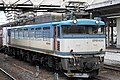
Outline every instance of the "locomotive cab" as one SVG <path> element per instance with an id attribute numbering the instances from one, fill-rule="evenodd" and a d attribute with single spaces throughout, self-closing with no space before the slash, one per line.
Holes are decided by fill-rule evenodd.
<path id="1" fill-rule="evenodd" d="M 104 57 L 105 51 L 104 53 L 105 46 L 105 42 L 104 25 L 99 25 L 98 26 L 99 22 L 94 21 L 94 24 L 90 23 L 89 24 L 87 23 L 81 24 L 80 22 L 76 22 L 72 24 L 64 24 L 66 23 L 61 24 L 60 31 L 58 33 L 60 37 L 58 37 L 57 42 L 57 54 L 62 55 L 67 57 L 63 59 L 61 59 L 63 70 L 65 71 L 65 75 L 67 75 L 69 77 L 88 77 L 97 75 L 99 70 L 102 66 L 103 65 Z"/>
<path id="2" fill-rule="evenodd" d="M 85 52 L 94 51 L 98 51 L 102 49 L 102 51 L 105 47 L 106 46 L 102 44 L 105 44 L 105 36 L 104 31 L 105 31 L 103 26 L 95 25 L 96 24 L 92 25 L 89 25 L 91 24 L 87 25 L 83 24 L 82 25 L 75 23 L 77 24 L 62 24 L 61 27 L 60 26 L 57 30 L 58 34 L 58 38 L 57 40 L 58 44 L 57 46 L 57 50 L 61 52 Z M 92 47 L 89 47 L 90 46 Z"/>

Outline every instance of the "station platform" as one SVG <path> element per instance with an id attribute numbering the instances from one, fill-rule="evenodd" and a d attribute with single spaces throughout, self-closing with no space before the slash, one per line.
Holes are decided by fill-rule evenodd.
<path id="1" fill-rule="evenodd" d="M 120 48 L 108 48 L 104 51 L 108 52 L 119 53 L 120 53 Z"/>
<path id="2" fill-rule="evenodd" d="M 105 61 L 104 60 L 105 64 L 120 65 L 120 49 L 106 49 L 105 59 L 104 57 Z"/>

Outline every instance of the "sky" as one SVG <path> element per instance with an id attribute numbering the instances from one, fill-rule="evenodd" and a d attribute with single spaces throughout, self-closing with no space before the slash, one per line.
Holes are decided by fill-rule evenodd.
<path id="1" fill-rule="evenodd" d="M 8 22 L 5 15 L 3 11 L 0 11 L 0 25 L 3 24 L 7 23 Z"/>

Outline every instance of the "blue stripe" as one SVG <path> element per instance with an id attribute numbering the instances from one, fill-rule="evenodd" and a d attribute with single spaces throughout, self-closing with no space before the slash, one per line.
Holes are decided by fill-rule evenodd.
<path id="1" fill-rule="evenodd" d="M 69 34 L 65 35 L 64 33 L 63 38 L 105 38 L 106 37 L 105 34 L 85 34 L 73 35 Z"/>
<path id="2" fill-rule="evenodd" d="M 73 53 L 67 52 L 56 52 L 56 54 L 64 56 L 75 55 L 90 55 L 101 54 L 105 54 L 105 52 L 103 50 L 102 52 L 96 51 L 90 51 L 88 52 L 71 52 Z"/>
<path id="3" fill-rule="evenodd" d="M 55 54 L 58 55 L 65 56 L 78 55 L 91 55 L 100 54 L 104 54 L 106 52 L 102 51 L 103 52 L 96 51 L 82 52 L 71 52 L 73 53 L 67 52 L 61 52 L 55 51 Z M 53 54 L 54 52 L 54 50 L 49 50 L 37 48 L 25 46 L 16 45 L 12 44 L 11 47 L 12 45 L 15 46 L 17 49 L 17 47 L 20 48 L 18 47 L 29 49 L 31 49 L 31 51 L 34 50 L 36 50 L 36 52 L 39 51 L 45 52 L 49 54 Z"/>

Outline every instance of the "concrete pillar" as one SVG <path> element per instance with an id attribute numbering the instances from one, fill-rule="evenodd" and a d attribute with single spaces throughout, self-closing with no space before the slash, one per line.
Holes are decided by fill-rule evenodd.
<path id="1" fill-rule="evenodd" d="M 120 48 L 120 17 L 118 18 L 117 19 L 117 43 L 116 47 L 119 48 Z"/>

